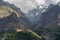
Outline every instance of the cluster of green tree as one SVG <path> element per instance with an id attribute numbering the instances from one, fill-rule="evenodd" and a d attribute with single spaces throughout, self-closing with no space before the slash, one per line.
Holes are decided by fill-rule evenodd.
<path id="1" fill-rule="evenodd" d="M 9 33 L 7 33 L 6 38 L 5 40 L 42 40 L 42 37 L 40 36 L 36 33 L 32 31 L 21 31 L 21 32 Z"/>
<path id="2" fill-rule="evenodd" d="M 60 40 L 60 27 L 58 25 L 58 31 L 55 32 L 56 36 L 56 40 Z"/>

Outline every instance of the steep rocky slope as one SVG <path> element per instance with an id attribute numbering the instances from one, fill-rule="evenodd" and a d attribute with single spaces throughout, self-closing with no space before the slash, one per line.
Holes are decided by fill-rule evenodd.
<path id="1" fill-rule="evenodd" d="M 11 4 L 3 2 L 3 0 L 1 0 L 1 2 L 0 2 L 0 30 L 14 30 L 14 29 L 26 29 L 27 30 L 28 27 L 27 26 L 29 25 L 30 22 L 29 21 L 26 16 L 24 15 L 24 13 L 22 13 L 22 11 L 19 11 L 20 9 L 19 9 L 16 6 L 14 8 L 12 6 L 15 6 Z M 11 5 L 12 5 L 12 6 Z M 16 9 L 15 8 L 16 8 Z"/>
<path id="2" fill-rule="evenodd" d="M 50 30 L 53 30 L 53 28 L 56 29 L 58 25 L 59 26 L 58 24 L 59 24 L 60 21 L 60 7 L 59 4 L 55 5 L 50 8 L 48 7 L 47 11 L 43 13 L 42 14 L 40 17 L 39 21 L 36 22 L 34 25 L 37 26 L 36 28 L 39 28 L 40 27 L 40 28 L 42 27 L 42 28 L 49 28 Z M 35 28 L 35 27 L 34 28 Z"/>

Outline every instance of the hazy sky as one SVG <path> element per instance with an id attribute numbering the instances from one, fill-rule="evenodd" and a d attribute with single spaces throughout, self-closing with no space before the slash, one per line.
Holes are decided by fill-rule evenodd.
<path id="1" fill-rule="evenodd" d="M 21 10 L 24 12 L 28 12 L 26 11 L 30 10 L 38 5 L 43 4 L 41 5 L 46 5 L 47 6 L 52 3 L 55 4 L 59 2 L 60 0 L 5 0 L 3 1 L 8 1 L 10 3 L 14 4 L 18 7 L 22 9 Z"/>

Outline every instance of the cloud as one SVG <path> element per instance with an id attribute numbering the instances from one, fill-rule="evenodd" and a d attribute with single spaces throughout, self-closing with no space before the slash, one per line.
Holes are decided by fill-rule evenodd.
<path id="1" fill-rule="evenodd" d="M 34 0 L 39 4 L 45 4 L 45 0 Z"/>
<path id="2" fill-rule="evenodd" d="M 9 3 L 13 3 L 14 0 L 4 0 L 5 2 L 8 1 Z"/>
<path id="3" fill-rule="evenodd" d="M 30 10 L 38 5 L 40 5 L 40 4 L 48 6 L 49 5 L 52 3 L 53 4 L 57 4 L 60 0 L 5 0 L 3 1 L 8 1 L 10 3 L 14 4 L 18 7 L 22 9 L 21 10 L 24 12 L 28 12 L 26 11 Z"/>
<path id="4" fill-rule="evenodd" d="M 35 0 L 16 0 L 18 1 L 14 0 L 5 0 L 3 1 L 8 1 L 8 2 L 16 5 L 17 7 L 21 8 L 22 11 L 26 12 L 31 9 L 37 6 L 37 4 Z"/>

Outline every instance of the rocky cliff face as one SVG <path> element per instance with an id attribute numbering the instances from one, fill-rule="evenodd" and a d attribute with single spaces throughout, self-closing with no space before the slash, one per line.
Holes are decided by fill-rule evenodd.
<path id="1" fill-rule="evenodd" d="M 20 16 L 19 14 L 14 11 L 9 15 L 5 17 L 1 18 L 0 19 L 0 31 L 1 29 L 4 30 L 13 30 L 16 29 L 14 30 L 19 29 L 25 29 L 26 28 L 27 30 L 27 24 L 24 20 L 24 17 Z"/>
<path id="2" fill-rule="evenodd" d="M 8 3 L 6 3 L 1 0 L 0 5 L 0 30 L 12 30 L 16 29 L 14 30 L 19 29 L 27 29 L 27 27 L 29 24 L 30 23 L 26 16 L 25 17 L 24 12 L 23 14 L 21 10 L 20 12 L 20 9 L 13 5 Z M 12 6 L 11 7 L 11 5 L 12 5 Z"/>
<path id="3" fill-rule="evenodd" d="M 9 4 L 8 2 L 8 4 L 13 10 L 17 11 L 17 12 L 21 17 L 22 15 L 22 19 L 25 21 L 22 21 L 28 24 L 26 25 L 30 25 L 31 23 L 27 16 L 26 16 L 24 12 L 22 12 L 20 8 L 18 8 L 13 4 Z"/>

